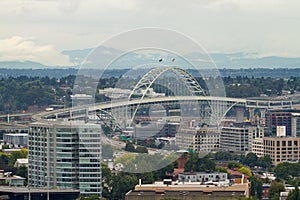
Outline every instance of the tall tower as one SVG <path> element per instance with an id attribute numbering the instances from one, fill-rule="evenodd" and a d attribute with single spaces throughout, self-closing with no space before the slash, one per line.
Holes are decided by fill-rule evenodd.
<path id="1" fill-rule="evenodd" d="M 80 190 L 80 195 L 86 195 L 95 194 L 101 196 L 102 189 L 101 184 L 101 145 L 100 141 L 101 133 L 101 127 L 95 124 L 91 124 L 80 121 L 45 121 L 41 122 L 36 122 L 31 124 L 29 133 L 28 144 L 29 151 L 28 154 L 29 163 L 28 168 L 29 187 L 36 187 L 68 189 L 75 189 Z"/>

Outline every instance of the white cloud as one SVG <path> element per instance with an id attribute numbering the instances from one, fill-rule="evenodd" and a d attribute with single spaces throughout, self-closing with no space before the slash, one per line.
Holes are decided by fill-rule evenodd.
<path id="1" fill-rule="evenodd" d="M 69 56 L 63 55 L 59 52 L 51 45 L 43 45 L 39 44 L 32 38 L 26 38 L 18 36 L 13 36 L 13 37 L 6 39 L 0 40 L 0 61 L 31 61 L 40 63 L 45 65 L 54 66 L 69 66 L 73 65 L 69 60 Z"/>
<path id="2" fill-rule="evenodd" d="M 53 45 L 60 51 L 71 49 L 79 49 L 93 47 L 112 36 L 125 31 L 141 27 L 160 27 L 178 31 L 191 37 L 201 44 L 210 52 L 230 53 L 235 52 L 256 52 L 269 55 L 300 56 L 300 42 L 298 38 L 300 34 L 300 26 L 298 26 L 300 19 L 300 0 L 264 0 L 192 0 L 188 1 L 174 0 L 108 0 L 13 0 L 1 0 L 0 5 L 0 26 L 1 38 L 9 38 L 16 34 L 23 36 L 33 36 L 44 43 Z"/>

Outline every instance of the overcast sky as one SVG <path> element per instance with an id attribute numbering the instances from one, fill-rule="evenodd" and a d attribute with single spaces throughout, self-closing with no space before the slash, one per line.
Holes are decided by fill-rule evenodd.
<path id="1" fill-rule="evenodd" d="M 0 0 L 0 61 L 23 60 L 29 60 L 51 65 L 65 65 L 70 64 L 68 58 L 59 52 L 70 49 L 80 49 L 94 47 L 112 36 L 131 29 L 143 27 L 157 27 L 170 29 L 178 31 L 192 38 L 205 47 L 208 52 L 215 53 L 222 53 L 245 52 L 258 53 L 262 56 L 276 55 L 277 56 L 300 57 L 300 0 L 294 0 L 204 0 L 108 0 L 104 1 L 98 0 Z"/>

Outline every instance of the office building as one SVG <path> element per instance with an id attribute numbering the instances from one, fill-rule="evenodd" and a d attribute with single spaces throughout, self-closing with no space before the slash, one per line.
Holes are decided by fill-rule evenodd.
<path id="1" fill-rule="evenodd" d="M 251 152 L 255 154 L 256 154 L 257 157 L 263 157 L 264 155 L 264 149 L 263 138 L 255 138 L 254 140 L 253 138 L 252 144 L 252 148 Z"/>
<path id="2" fill-rule="evenodd" d="M 277 127 L 280 126 L 284 126 L 286 130 L 284 131 L 286 131 L 285 135 L 288 136 L 300 136 L 300 110 L 294 109 L 280 109 L 276 110 L 270 110 L 267 116 L 267 127 L 268 125 L 271 129 L 272 134 L 275 135 L 277 131 Z"/>
<path id="3" fill-rule="evenodd" d="M 255 126 L 249 126 L 242 124 L 235 124 L 234 126 L 224 127 L 221 129 L 220 140 L 220 150 L 223 151 L 227 151 L 233 153 L 242 154 L 246 154 L 252 151 L 252 144 L 254 139 L 257 138 L 262 138 L 264 135 L 264 129 L 263 127 Z"/>
<path id="4" fill-rule="evenodd" d="M 213 127 L 214 128 L 206 127 L 201 127 L 203 128 L 185 129 L 181 129 L 176 135 L 176 145 L 181 149 L 187 149 L 192 150 L 198 153 L 207 153 L 218 150 L 219 146 L 220 131 L 217 128 Z"/>
<path id="5" fill-rule="evenodd" d="M 264 156 L 269 156 L 272 160 L 273 164 L 276 165 L 280 163 L 281 162 L 299 162 L 300 155 L 299 148 L 300 142 L 300 138 L 298 137 L 265 137 L 263 138 L 264 152 Z"/>
<path id="6" fill-rule="evenodd" d="M 60 121 L 47 121 L 45 122 L 35 122 L 30 125 L 29 138 L 29 147 L 28 158 L 29 162 L 28 169 L 28 179 L 30 187 L 48 188 L 71 189 L 80 190 L 81 195 L 101 194 L 101 155 L 100 136 L 101 130 L 98 125 L 86 123 L 79 121 Z"/>

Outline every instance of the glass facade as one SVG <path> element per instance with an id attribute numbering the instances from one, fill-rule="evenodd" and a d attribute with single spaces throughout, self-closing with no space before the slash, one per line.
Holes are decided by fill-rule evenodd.
<path id="1" fill-rule="evenodd" d="M 29 150 L 29 164 L 28 169 L 29 185 L 32 187 L 79 189 L 82 195 L 88 195 L 92 194 L 101 195 L 101 143 L 100 139 L 101 135 L 101 129 L 100 125 L 75 122 L 66 122 L 62 123 L 32 123 L 30 127 L 28 142 Z"/>

